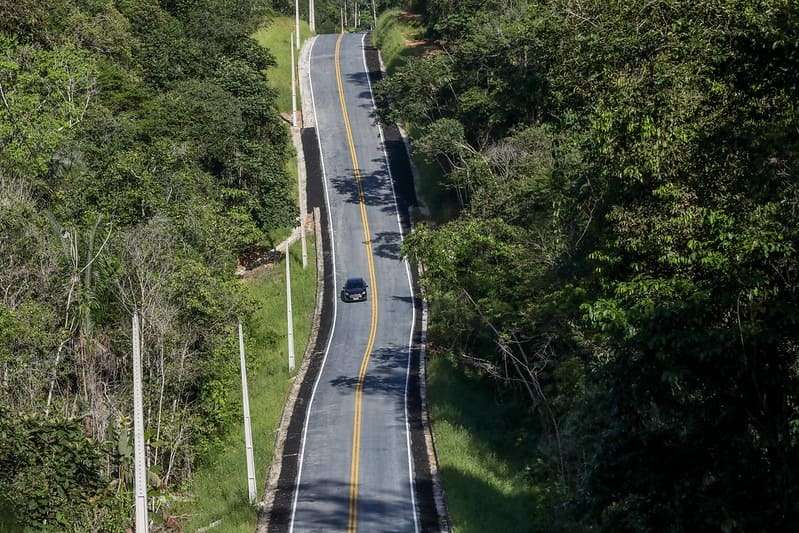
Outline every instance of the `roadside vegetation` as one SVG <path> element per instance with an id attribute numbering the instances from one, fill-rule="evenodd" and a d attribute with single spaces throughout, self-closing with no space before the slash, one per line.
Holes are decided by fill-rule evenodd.
<path id="1" fill-rule="evenodd" d="M 254 311 L 245 325 L 246 346 L 248 361 L 248 375 L 257 485 L 259 497 L 263 492 L 265 477 L 273 456 L 275 437 L 287 396 L 292 383 L 292 376 L 288 370 L 285 275 L 283 262 L 274 264 L 268 271 L 245 281 L 248 296 L 254 303 Z M 214 531 L 220 533 L 254 531 L 257 519 L 256 507 L 249 506 L 246 481 L 243 422 L 238 419 L 228 431 L 217 452 L 202 464 L 185 490 L 186 501 L 173 510 L 189 532 L 221 521 Z M 309 251 L 308 267 L 303 271 L 299 241 L 291 247 L 292 303 L 294 316 L 296 365 L 300 366 L 309 337 L 316 300 L 316 266 L 313 237 L 308 241 Z M 231 407 L 235 412 L 241 412 L 240 396 L 236 396 Z"/>
<path id="2" fill-rule="evenodd" d="M 257 392 L 259 431 L 269 434 L 288 385 L 274 365 L 280 355 L 280 337 L 258 321 L 267 318 L 279 332 L 278 309 L 264 311 L 261 300 L 278 301 L 277 288 L 262 280 L 250 288 L 234 276 L 238 257 L 273 245 L 272 236 L 295 223 L 296 190 L 287 166 L 293 151 L 286 126 L 278 115 L 277 92 L 268 85 L 275 60 L 249 36 L 274 16 L 262 3 L 253 1 L 173 3 L 153 0 L 45 1 L 27 0 L 0 5 L 0 329 L 0 529 L 27 528 L 58 531 L 124 531 L 132 522 L 132 477 L 130 316 L 138 308 L 143 320 L 144 403 L 152 518 L 156 525 L 173 520 L 174 499 L 198 472 L 217 461 L 233 465 L 230 447 L 241 423 L 235 323 L 242 318 L 254 332 L 250 341 L 254 379 L 276 380 L 276 388 Z M 307 317 L 307 282 L 298 281 L 297 308 Z M 263 441 L 259 475 L 264 472 L 272 435 Z M 302 344 L 304 322 L 298 320 L 298 341 Z"/>
<path id="3" fill-rule="evenodd" d="M 387 74 L 391 75 L 400 68 L 411 58 L 417 58 L 437 51 L 437 44 L 426 38 L 426 31 L 419 16 L 406 11 L 395 8 L 386 11 L 380 15 L 373 37 L 375 44 L 380 50 Z M 443 223 L 457 216 L 457 199 L 453 190 L 447 187 L 442 170 L 437 161 L 425 157 L 424 153 L 412 148 L 410 154 L 417 171 L 415 182 L 415 188 L 418 199 L 427 210 L 431 222 Z M 409 121 L 400 124 L 407 130 L 411 146 L 416 142 L 420 133 L 415 123 Z"/>
<path id="4" fill-rule="evenodd" d="M 429 44 L 425 40 L 426 31 L 418 15 L 413 14 L 396 8 L 384 12 L 380 15 L 374 34 L 375 43 L 380 49 L 387 73 L 391 76 L 409 57 L 420 57 L 428 48 Z"/>
<path id="5" fill-rule="evenodd" d="M 285 271 L 282 263 L 277 263 L 267 271 L 244 282 L 246 294 L 253 303 L 253 311 L 245 325 L 248 360 L 248 376 L 258 495 L 262 496 L 267 470 L 272 460 L 275 435 L 292 380 L 288 370 L 286 309 L 285 304 Z M 190 482 L 181 492 L 180 503 L 171 511 L 190 532 L 217 523 L 213 530 L 222 533 L 255 530 L 258 510 L 249 504 L 246 483 L 246 465 L 243 444 L 244 435 L 242 421 L 238 420 L 228 428 L 219 446 L 199 465 Z M 268 86 L 276 91 L 276 109 L 285 115 L 291 112 L 291 85 L 290 35 L 294 28 L 294 18 L 275 15 L 251 37 L 276 60 L 268 73 Z M 316 298 L 316 268 L 313 236 L 309 236 L 308 269 L 302 270 L 299 243 L 292 244 L 292 286 L 296 358 L 299 367 L 308 340 Z M 286 165 L 293 197 L 297 195 L 297 166 L 296 155 L 293 149 Z M 278 228 L 269 234 L 276 242 L 288 236 L 291 228 Z M 301 22 L 301 43 L 310 35 L 307 23 Z M 235 412 L 241 412 L 240 396 L 236 396 L 231 407 Z"/>
<path id="6" fill-rule="evenodd" d="M 521 435 L 518 420 L 530 417 L 510 393 L 501 398 L 495 395 L 496 389 L 489 380 L 470 369 L 456 365 L 446 357 L 437 356 L 431 359 L 427 366 L 428 405 L 434 433 L 441 475 L 451 519 L 459 532 L 470 533 L 489 531 L 541 531 L 537 515 L 544 506 L 546 487 L 538 487 L 531 479 L 528 460 L 535 452 L 530 440 Z"/>
<path id="7" fill-rule="evenodd" d="M 295 21 L 293 17 L 276 15 L 269 19 L 268 23 L 255 32 L 252 37 L 258 44 L 270 53 L 275 60 L 274 66 L 270 69 L 268 78 L 269 84 L 276 92 L 276 106 L 282 117 L 290 124 L 292 107 L 291 94 L 291 54 L 290 38 L 295 29 Z M 286 171 L 290 179 L 290 185 L 293 198 L 297 198 L 298 179 L 297 158 L 293 149 L 286 163 Z M 291 231 L 290 227 L 284 227 L 271 232 L 270 236 L 274 242 L 279 242 L 289 236 Z M 300 21 L 301 46 L 310 35 L 307 19 Z M 298 110 L 302 109 L 299 91 L 297 97 Z M 295 62 L 299 52 L 295 52 Z"/>
<path id="8" fill-rule="evenodd" d="M 393 73 L 375 89 L 384 118 L 413 126 L 415 154 L 439 166 L 441 186 L 455 193 L 458 215 L 446 224 L 419 226 L 406 241 L 406 253 L 425 264 L 424 284 L 431 303 L 430 399 L 444 482 L 456 528 L 475 532 L 503 523 L 533 530 L 672 531 L 788 531 L 799 519 L 799 440 L 799 339 L 797 145 L 799 73 L 799 12 L 795 3 L 781 0 L 584 2 L 426 1 L 404 6 L 421 15 L 424 38 L 436 43 L 429 53 L 410 55 L 397 46 L 406 21 L 381 20 L 380 30 Z M 475 505 L 488 516 L 475 517 Z"/>
<path id="9" fill-rule="evenodd" d="M 277 92 L 276 104 L 279 111 L 285 114 L 291 114 L 291 80 L 290 37 L 295 28 L 293 17 L 279 15 L 270 19 L 266 25 L 256 31 L 252 36 L 264 49 L 268 50 L 275 60 L 275 64 L 269 74 L 269 83 Z M 300 25 L 301 43 L 311 36 L 307 19 L 302 19 Z M 299 91 L 297 97 L 297 105 L 300 106 Z"/>
<path id="10" fill-rule="evenodd" d="M 341 32 L 340 21 L 340 15 L 344 2 L 340 0 L 315 0 L 316 32 L 321 34 Z M 373 20 L 371 6 L 371 1 L 360 0 L 361 30 L 369 29 Z M 276 11 L 288 17 L 294 17 L 295 0 L 271 0 L 271 4 Z M 309 2 L 304 0 L 299 3 L 301 20 L 308 21 Z M 349 0 L 348 5 L 348 21 L 350 25 L 349 29 L 354 30 L 354 18 L 352 14 L 355 1 Z M 382 11 L 386 3 L 377 0 L 378 14 Z"/>

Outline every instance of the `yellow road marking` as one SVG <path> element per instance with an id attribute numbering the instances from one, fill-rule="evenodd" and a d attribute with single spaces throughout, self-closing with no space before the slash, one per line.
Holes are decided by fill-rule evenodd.
<path id="1" fill-rule="evenodd" d="M 358 189 L 360 214 L 361 218 L 372 294 L 370 299 L 371 305 L 371 313 L 370 330 L 365 351 L 361 363 L 355 390 L 355 410 L 353 424 L 351 468 L 350 473 L 349 508 L 348 517 L 348 532 L 357 532 L 357 504 L 359 485 L 359 471 L 362 403 L 363 397 L 363 386 L 376 335 L 378 315 L 378 309 L 377 305 L 378 293 L 371 243 L 371 239 L 363 189 L 361 181 L 361 174 L 354 143 L 351 125 L 346 104 L 340 66 L 340 53 L 341 43 L 344 33 L 337 38 L 334 58 L 336 77 L 343 120 L 345 127 L 347 141 L 353 166 L 353 171 Z"/>

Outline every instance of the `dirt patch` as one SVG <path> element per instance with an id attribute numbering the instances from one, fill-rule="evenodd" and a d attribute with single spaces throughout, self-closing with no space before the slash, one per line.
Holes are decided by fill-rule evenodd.
<path id="1" fill-rule="evenodd" d="M 236 275 L 244 279 L 255 277 L 269 270 L 281 261 L 285 255 L 284 253 L 274 249 L 258 248 L 244 253 L 239 258 L 236 270 Z"/>
<path id="2" fill-rule="evenodd" d="M 428 39 L 404 39 L 404 45 L 407 50 L 406 55 L 414 57 L 428 57 L 443 51 L 443 49 L 440 44 L 436 41 Z"/>
<path id="3" fill-rule="evenodd" d="M 407 22 L 413 22 L 421 24 L 422 20 L 421 15 L 407 11 L 401 11 L 398 17 L 400 21 Z"/>
<path id="4" fill-rule="evenodd" d="M 407 39 L 403 42 L 405 46 L 411 48 L 434 46 L 435 44 L 433 41 L 425 39 Z"/>
<path id="5" fill-rule="evenodd" d="M 284 122 L 290 126 L 292 126 L 291 112 L 281 112 L 280 115 Z M 303 122 L 301 121 L 303 120 L 302 116 L 302 112 L 299 108 L 297 111 L 297 124 L 301 126 Z"/>

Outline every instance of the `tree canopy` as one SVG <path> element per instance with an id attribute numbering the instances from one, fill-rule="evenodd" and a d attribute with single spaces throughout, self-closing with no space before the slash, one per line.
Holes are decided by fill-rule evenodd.
<path id="1" fill-rule="evenodd" d="M 292 225 L 296 214 L 287 163 L 292 151 L 287 130 L 275 107 L 276 95 L 264 75 L 275 61 L 248 36 L 269 18 L 268 4 L 254 0 L 213 1 L 152 0 L 26 0 L 0 3 L 0 333 L 0 499 L 8 524 L 61 531 L 123 531 L 131 521 L 131 423 L 130 316 L 137 308 L 143 319 L 146 424 L 151 490 L 160 497 L 187 480 L 197 462 L 206 457 L 234 413 L 233 387 L 237 370 L 233 334 L 237 319 L 246 317 L 251 307 L 233 273 L 238 256 L 254 247 L 270 245 L 273 231 Z"/>
<path id="2" fill-rule="evenodd" d="M 377 88 L 385 117 L 412 125 L 417 150 L 442 169 L 443 179 L 460 205 L 459 217 L 438 227 L 421 227 L 408 238 L 406 252 L 426 265 L 423 281 L 433 304 L 432 339 L 439 353 L 451 353 L 458 362 L 497 378 L 497 391 L 514 390 L 538 416 L 541 435 L 529 424 L 529 439 L 538 439 L 541 457 L 529 457 L 533 471 L 542 457 L 550 467 L 540 474 L 562 488 L 546 528 L 599 527 L 606 531 L 789 530 L 799 520 L 799 399 L 798 183 L 799 7 L 790 0 L 638 1 L 456 2 L 427 0 L 417 6 L 436 47 L 409 60 Z"/>

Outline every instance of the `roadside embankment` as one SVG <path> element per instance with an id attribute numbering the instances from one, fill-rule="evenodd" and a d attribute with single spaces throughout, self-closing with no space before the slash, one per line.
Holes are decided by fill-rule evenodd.
<path id="1" fill-rule="evenodd" d="M 264 48 L 268 49 L 275 59 L 275 66 L 268 71 L 268 82 L 277 92 L 277 107 L 282 117 L 289 123 L 292 109 L 291 92 L 291 35 L 295 28 L 294 18 L 284 16 L 276 16 L 268 24 L 251 36 Z M 287 162 L 287 170 L 291 178 L 293 197 L 297 199 L 298 168 L 297 157 L 295 153 Z M 300 28 L 301 43 L 305 42 L 311 35 L 307 21 L 300 21 Z M 288 230 L 281 232 L 275 232 L 272 236 L 275 242 L 281 241 L 288 236 Z M 298 93 L 297 109 L 301 107 Z M 295 62 L 298 55 L 295 50 Z"/>
<path id="2" fill-rule="evenodd" d="M 256 310 L 245 326 L 248 374 L 257 484 L 260 490 L 265 481 L 265 473 L 272 458 L 275 441 L 274 437 L 293 379 L 287 368 L 287 335 L 285 289 L 285 271 L 281 264 L 276 264 L 265 272 L 244 282 L 249 296 L 256 304 Z M 216 533 L 250 531 L 255 529 L 257 509 L 248 504 L 243 426 L 238 423 L 233 425 L 216 454 L 198 469 L 187 491 L 187 501 L 181 504 L 175 514 L 185 519 L 186 531 L 191 532 L 220 520 L 220 525 L 212 530 Z M 302 268 L 299 241 L 291 246 L 292 303 L 295 329 L 295 349 L 298 359 L 304 354 L 311 329 L 316 301 L 316 266 L 313 236 L 309 236 L 309 260 L 307 269 Z M 235 396 L 239 405 L 241 396 Z"/>
<path id="3" fill-rule="evenodd" d="M 245 334 L 257 486 L 260 497 L 267 481 L 266 477 L 278 442 L 275 438 L 287 400 L 296 378 L 288 369 L 285 271 L 282 261 L 258 269 L 243 280 L 248 295 L 254 303 L 255 311 L 245 325 Z M 215 533 L 255 531 L 259 510 L 248 503 L 243 427 L 240 423 L 232 426 L 219 449 L 195 474 L 191 484 L 186 489 L 186 499 L 177 506 L 175 514 L 181 518 L 187 532 L 209 529 Z M 316 240 L 313 233 L 308 233 L 308 262 L 306 270 L 302 268 L 300 241 L 289 238 L 295 349 L 298 370 L 303 368 L 303 357 L 312 338 L 317 307 L 317 282 Z M 276 57 L 276 66 L 269 70 L 268 82 L 278 91 L 278 108 L 283 114 L 291 110 L 291 80 L 289 35 L 293 28 L 293 18 L 277 17 L 265 28 L 258 31 L 253 37 Z M 295 198 L 298 192 L 297 161 L 296 156 L 288 162 L 288 169 L 293 179 Z M 298 236 L 287 228 L 272 235 L 276 241 L 289 235 Z M 301 30 L 303 40 L 309 36 L 308 23 L 303 23 Z M 240 396 L 236 396 L 239 405 L 235 408 L 241 411 Z"/>
<path id="4" fill-rule="evenodd" d="M 411 59 L 438 52 L 439 46 L 424 37 L 424 29 L 416 15 L 396 9 L 384 12 L 379 18 L 373 37 L 375 45 L 379 48 L 385 72 L 390 76 Z M 433 223 L 443 223 L 457 215 L 457 211 L 452 192 L 446 187 L 444 175 L 439 165 L 413 150 L 414 141 L 421 133 L 413 123 L 399 124 L 401 132 L 407 145 L 414 171 L 414 181 L 421 217 Z"/>

